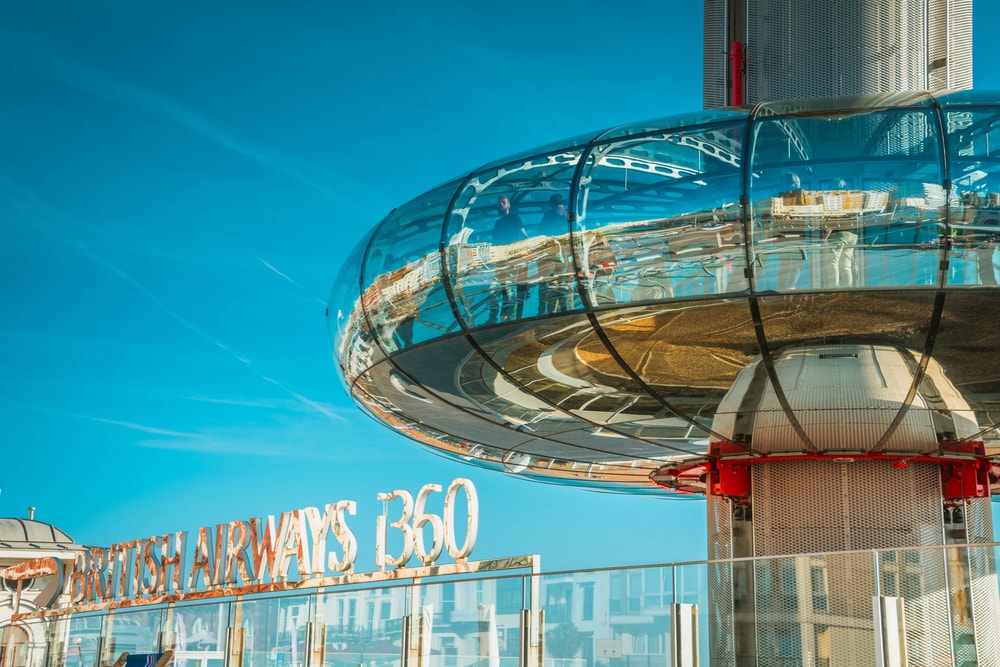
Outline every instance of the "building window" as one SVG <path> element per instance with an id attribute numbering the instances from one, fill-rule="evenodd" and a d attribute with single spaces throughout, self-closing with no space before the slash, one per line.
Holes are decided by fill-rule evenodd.
<path id="1" fill-rule="evenodd" d="M 546 620 L 553 623 L 559 623 L 571 620 L 572 616 L 572 591 L 573 587 L 572 583 L 557 583 L 549 585 L 546 589 L 546 600 L 545 604 Z"/>
<path id="2" fill-rule="evenodd" d="M 522 583 L 521 579 L 507 578 L 509 579 L 499 579 L 496 583 L 496 601 L 498 614 L 509 614 L 516 613 L 523 608 L 523 596 Z"/>
<path id="3" fill-rule="evenodd" d="M 458 663 L 458 650 L 455 644 L 455 640 L 453 637 L 443 636 L 441 639 L 441 645 L 444 658 L 444 663 L 445 667 L 457 667 Z"/>
<path id="4" fill-rule="evenodd" d="M 582 607 L 581 620 L 593 620 L 594 616 L 594 584 L 590 583 L 582 584 L 580 586 L 582 594 Z"/>
<path id="5" fill-rule="evenodd" d="M 609 612 L 619 614 L 624 612 L 626 608 L 626 595 L 625 578 L 623 572 L 612 572 L 609 577 Z"/>
<path id="6" fill-rule="evenodd" d="M 897 596 L 897 574 L 894 572 L 888 572 L 884 574 L 884 594 L 888 596 Z"/>
<path id="7" fill-rule="evenodd" d="M 638 613 L 641 609 L 641 599 L 643 571 L 628 573 L 628 612 L 633 613 Z"/>
<path id="8" fill-rule="evenodd" d="M 441 586 L 441 598 L 442 614 L 444 619 L 448 620 L 455 607 L 455 585 L 452 583 L 446 583 Z"/>
<path id="9" fill-rule="evenodd" d="M 814 612 L 828 612 L 828 595 L 827 574 L 825 568 L 814 566 L 810 570 L 810 578 L 813 606 Z"/>

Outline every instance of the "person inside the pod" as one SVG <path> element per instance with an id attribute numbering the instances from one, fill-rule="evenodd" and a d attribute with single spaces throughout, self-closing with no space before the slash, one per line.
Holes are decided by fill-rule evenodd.
<path id="1" fill-rule="evenodd" d="M 497 211 L 501 214 L 494 224 L 492 235 L 493 251 L 492 256 L 496 263 L 489 317 L 490 323 L 521 318 L 529 287 L 527 283 L 527 263 L 517 253 L 503 247 L 529 238 L 520 216 L 512 212 L 510 199 L 506 196 L 499 196 L 497 203 Z"/>
<path id="2" fill-rule="evenodd" d="M 560 236 L 569 233 L 568 216 L 566 208 L 565 198 L 560 194 L 553 194 L 549 200 L 549 206 L 541 218 L 538 229 L 540 234 L 548 236 Z"/>

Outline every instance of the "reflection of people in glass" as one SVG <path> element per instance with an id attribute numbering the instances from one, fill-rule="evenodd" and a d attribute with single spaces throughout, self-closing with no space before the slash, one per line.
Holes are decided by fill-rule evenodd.
<path id="1" fill-rule="evenodd" d="M 826 227 L 823 242 L 827 244 L 830 251 L 830 267 L 832 271 L 832 286 L 839 287 L 850 287 L 854 285 L 855 272 L 854 257 L 859 235 L 853 229 L 854 220 L 849 221 L 842 221 L 836 225 L 830 225 Z M 837 179 L 834 183 L 834 189 L 843 190 L 846 186 L 846 182 L 842 179 Z"/>
<path id="2" fill-rule="evenodd" d="M 582 232 L 582 264 L 587 267 L 586 272 L 580 275 L 584 283 L 590 303 L 594 305 L 612 303 L 618 301 L 612 285 L 615 268 L 617 264 L 616 258 L 609 242 L 602 232 Z"/>
<path id="3" fill-rule="evenodd" d="M 573 265 L 568 250 L 567 246 L 555 239 L 550 239 L 541 245 L 537 261 L 538 274 L 540 283 L 539 294 L 539 314 L 543 315 L 569 311 L 572 307 L 573 286 L 570 280 Z"/>
<path id="4" fill-rule="evenodd" d="M 549 200 L 549 207 L 543 215 L 539 224 L 539 233 L 548 236 L 559 236 L 569 232 L 568 221 L 568 214 L 566 208 L 564 197 L 560 194 L 553 194 Z"/>
<path id="5" fill-rule="evenodd" d="M 839 287 L 850 287 L 854 285 L 854 255 L 859 235 L 852 229 L 827 227 L 825 231 L 824 242 L 828 245 L 830 252 L 830 266 L 832 270 L 832 286 Z"/>
<path id="6" fill-rule="evenodd" d="M 520 216 L 511 211 L 511 202 L 508 196 L 499 196 L 497 206 L 500 216 L 494 224 L 493 233 L 493 243 L 501 245 L 512 243 L 528 238 Z"/>
<path id="7" fill-rule="evenodd" d="M 963 222 L 970 223 L 975 232 L 965 234 L 970 237 L 972 258 L 976 265 L 978 284 L 985 285 L 998 285 L 994 261 L 996 252 L 1000 245 L 1000 210 L 1000 194 L 993 193 L 983 196 L 975 192 L 970 192 L 963 195 L 963 202 L 966 211 Z"/>
<path id="8" fill-rule="evenodd" d="M 795 290 L 807 258 L 804 234 L 805 228 L 801 224 L 794 228 L 783 228 L 775 237 L 776 250 L 774 254 L 778 261 L 778 290 L 783 291 Z M 783 176 L 783 182 L 784 190 L 780 193 L 782 202 L 785 207 L 804 205 L 805 201 L 805 194 L 800 177 L 796 172 L 790 171 Z"/>
<path id="9" fill-rule="evenodd" d="M 526 265 L 515 258 L 503 258 L 494 273 L 496 284 L 491 301 L 489 321 L 491 323 L 521 318 L 528 291 Z M 500 216 L 494 224 L 492 238 L 494 246 L 501 246 L 517 242 L 528 238 L 520 216 L 512 212 L 510 199 L 506 196 L 499 196 L 497 206 Z"/>

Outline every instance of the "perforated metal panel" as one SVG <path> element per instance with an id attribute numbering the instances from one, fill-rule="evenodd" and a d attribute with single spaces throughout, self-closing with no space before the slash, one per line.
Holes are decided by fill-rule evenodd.
<path id="1" fill-rule="evenodd" d="M 936 466 L 916 465 L 898 469 L 885 462 L 859 461 L 851 463 L 807 462 L 780 463 L 756 466 L 753 472 L 754 542 L 756 555 L 922 547 L 942 544 L 944 533 L 939 471 Z M 812 645 L 823 645 L 831 665 L 869 664 L 874 656 L 871 632 L 857 630 L 872 622 L 871 593 L 875 588 L 872 556 L 864 553 L 778 559 L 757 565 L 757 631 L 761 655 L 767 655 L 766 645 L 777 637 L 787 644 L 796 632 L 803 656 Z M 880 566 L 881 594 L 903 598 L 910 665 L 932 665 L 937 656 L 953 653 L 950 609 L 956 590 L 969 590 L 959 576 L 949 581 L 944 549 L 890 553 Z M 789 622 L 779 620 L 782 612 L 793 613 Z M 783 663 L 763 661 L 761 667 Z"/>
<path id="2" fill-rule="evenodd" d="M 903 352 L 883 346 L 829 345 L 788 351 L 777 358 L 774 365 L 788 402 L 812 443 L 819 451 L 834 450 L 868 451 L 880 442 L 904 402 L 913 379 L 912 366 Z M 756 450 L 764 452 L 801 451 L 804 445 L 781 408 L 773 387 L 769 384 L 762 393 L 753 432 L 753 440 Z M 898 451 L 925 451 L 934 449 L 937 441 L 932 418 L 919 396 L 883 447 Z M 935 374 L 942 386 L 950 386 L 936 365 Z"/>
<path id="3" fill-rule="evenodd" d="M 929 87 L 933 89 L 968 88 L 972 87 L 972 63 L 971 56 L 972 23 L 971 4 L 949 0 L 929 0 L 928 5 L 928 75 Z"/>
<path id="4" fill-rule="evenodd" d="M 705 108 L 720 108 L 726 106 L 727 67 L 726 0 L 704 0 L 704 37 L 703 46 L 704 52 L 703 103 Z"/>
<path id="5" fill-rule="evenodd" d="M 887 462 L 869 461 L 838 463 L 802 461 L 754 466 L 752 475 L 755 551 L 757 556 L 865 549 L 923 546 L 941 544 L 943 536 L 939 470 L 934 466 L 916 464 L 899 469 Z"/>
<path id="6" fill-rule="evenodd" d="M 730 563 L 715 563 L 709 566 L 709 598 L 711 602 L 709 606 L 709 636 L 713 638 L 710 657 L 712 667 L 721 667 L 735 664 L 734 635 L 734 608 L 733 569 Z M 732 514 L 730 500 L 716 496 L 708 496 L 707 501 L 707 512 L 709 524 L 709 551 L 708 555 L 710 560 L 722 560 L 732 558 Z"/>
<path id="7" fill-rule="evenodd" d="M 898 591 L 896 595 L 903 599 L 907 647 L 910 665 L 933 665 L 941 656 L 953 651 L 952 633 L 954 629 L 949 622 L 949 588 L 950 580 L 947 574 L 946 551 L 938 549 L 901 552 L 895 565 L 898 581 Z M 889 566 L 884 564 L 883 569 L 889 570 Z"/>
<path id="8" fill-rule="evenodd" d="M 810 97 L 950 88 L 970 88 L 972 84 L 971 35 L 971 0 L 842 0 L 834 3 L 826 0 L 750 0 L 747 4 L 746 103 Z M 709 51 L 706 39 L 705 84 L 706 105 L 718 96 L 709 87 L 725 89 L 724 69 Z M 706 0 L 706 38 L 709 32 L 709 22 L 716 22 L 722 2 Z"/>
<path id="9" fill-rule="evenodd" d="M 1000 665 L 1000 595 L 998 591 L 996 549 L 991 546 L 971 547 L 965 551 L 968 571 L 974 643 L 964 650 L 981 665 Z M 990 543 L 994 540 L 992 526 L 992 508 L 989 498 L 969 500 L 965 504 L 966 533 L 969 544 Z"/>

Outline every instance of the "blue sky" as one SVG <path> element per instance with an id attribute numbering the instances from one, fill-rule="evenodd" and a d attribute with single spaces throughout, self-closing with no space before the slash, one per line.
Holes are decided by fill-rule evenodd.
<path id="1" fill-rule="evenodd" d="M 701 108 L 701 3 L 629 2 L 365 2 L 40 2 L 0 4 L 0 156 L 0 448 L 0 516 L 24 516 L 28 506 L 84 544 L 102 545 L 348 499 L 358 501 L 359 570 L 371 569 L 378 492 L 468 477 L 479 490 L 481 516 L 476 559 L 540 552 L 545 569 L 694 560 L 705 556 L 704 503 L 608 495 L 529 482 L 444 461 L 369 420 L 347 398 L 336 375 L 322 311 L 342 258 L 389 210 L 440 183 L 495 158 L 582 132 Z M 976 46 L 985 48 L 983 26 L 998 25 L 1000 7 L 976 1 Z M 986 57 L 979 57 L 976 88 L 1000 88 Z"/>

